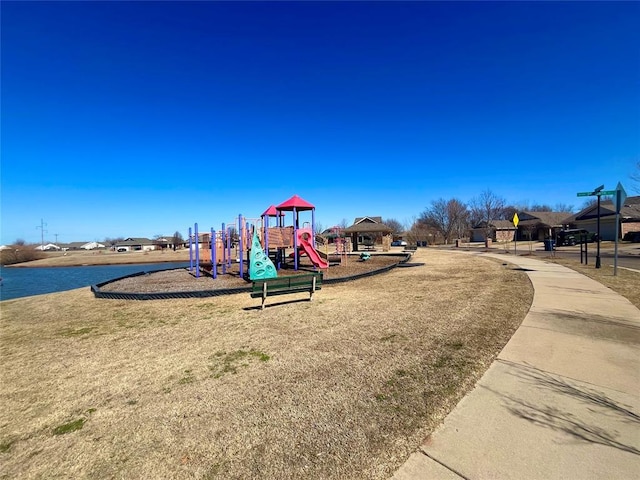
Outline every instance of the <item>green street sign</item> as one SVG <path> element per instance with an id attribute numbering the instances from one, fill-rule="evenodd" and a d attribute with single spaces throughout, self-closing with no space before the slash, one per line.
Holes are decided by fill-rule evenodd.
<path id="1" fill-rule="evenodd" d="M 607 191 L 591 192 L 581 192 L 577 193 L 578 198 L 579 197 L 590 196 L 606 196 L 615 195 L 617 191 L 615 190 L 611 190 Z"/>

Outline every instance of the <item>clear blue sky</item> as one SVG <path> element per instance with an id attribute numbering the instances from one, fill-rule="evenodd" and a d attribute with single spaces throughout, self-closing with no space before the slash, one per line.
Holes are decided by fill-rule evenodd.
<path id="1" fill-rule="evenodd" d="M 17 238 L 40 242 L 40 218 L 47 222 L 45 240 L 64 242 L 101 240 L 106 237 L 170 235 L 198 223 L 203 231 L 242 214 L 252 218 L 296 193 L 316 206 L 316 219 L 326 227 L 357 216 L 376 215 L 405 222 L 420 214 L 434 199 L 455 197 L 466 202 L 488 188 L 511 203 L 583 204 L 575 194 L 604 184 L 607 189 L 629 180 L 640 154 L 640 2 L 387 2 L 259 2 L 2 2 L 2 227 L 0 243 L 11 243 Z"/>

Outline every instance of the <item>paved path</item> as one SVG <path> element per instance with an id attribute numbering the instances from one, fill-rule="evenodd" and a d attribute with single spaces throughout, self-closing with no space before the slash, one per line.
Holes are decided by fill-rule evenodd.
<path id="1" fill-rule="evenodd" d="M 526 257 L 510 257 L 507 268 L 525 268 L 535 290 L 532 307 L 522 324 L 474 389 L 458 404 L 441 425 L 393 476 L 393 480 L 441 479 L 640 479 L 640 311 L 627 300 L 599 283 L 566 267 Z M 504 261 L 505 255 L 491 255 Z"/>

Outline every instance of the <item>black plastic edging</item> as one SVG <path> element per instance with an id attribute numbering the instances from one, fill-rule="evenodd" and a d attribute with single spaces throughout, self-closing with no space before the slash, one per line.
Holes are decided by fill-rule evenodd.
<path id="1" fill-rule="evenodd" d="M 180 270 L 175 268 L 170 268 L 163 270 L 155 270 L 151 272 L 139 272 L 96 284 L 90 287 L 96 298 L 108 299 L 131 300 L 158 300 L 171 299 L 194 298 L 204 298 L 241 293 L 251 292 L 251 286 L 212 290 L 198 290 L 192 291 L 170 292 L 131 293 L 125 292 L 109 292 L 101 291 L 99 287 L 124 279 L 163 271 L 174 270 Z M 387 272 L 395 268 L 400 264 L 404 264 L 411 258 L 411 254 L 391 254 L 406 257 L 397 264 L 392 265 L 368 272 L 345 277 L 323 280 L 323 284 L 336 284 L 360 279 Z"/>

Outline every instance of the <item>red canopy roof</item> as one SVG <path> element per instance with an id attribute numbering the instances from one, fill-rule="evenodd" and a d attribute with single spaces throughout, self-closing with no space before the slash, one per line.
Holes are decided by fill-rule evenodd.
<path id="1" fill-rule="evenodd" d="M 311 210 L 315 208 L 313 205 L 296 195 L 294 195 L 289 199 L 277 206 L 277 210 L 286 211 L 292 211 L 295 207 L 298 211 L 307 210 Z"/>
<path id="2" fill-rule="evenodd" d="M 278 212 L 275 206 L 272 205 L 261 215 L 262 217 L 267 216 L 274 217 L 278 216 Z M 280 215 L 285 215 L 282 213 L 280 213 Z"/>

